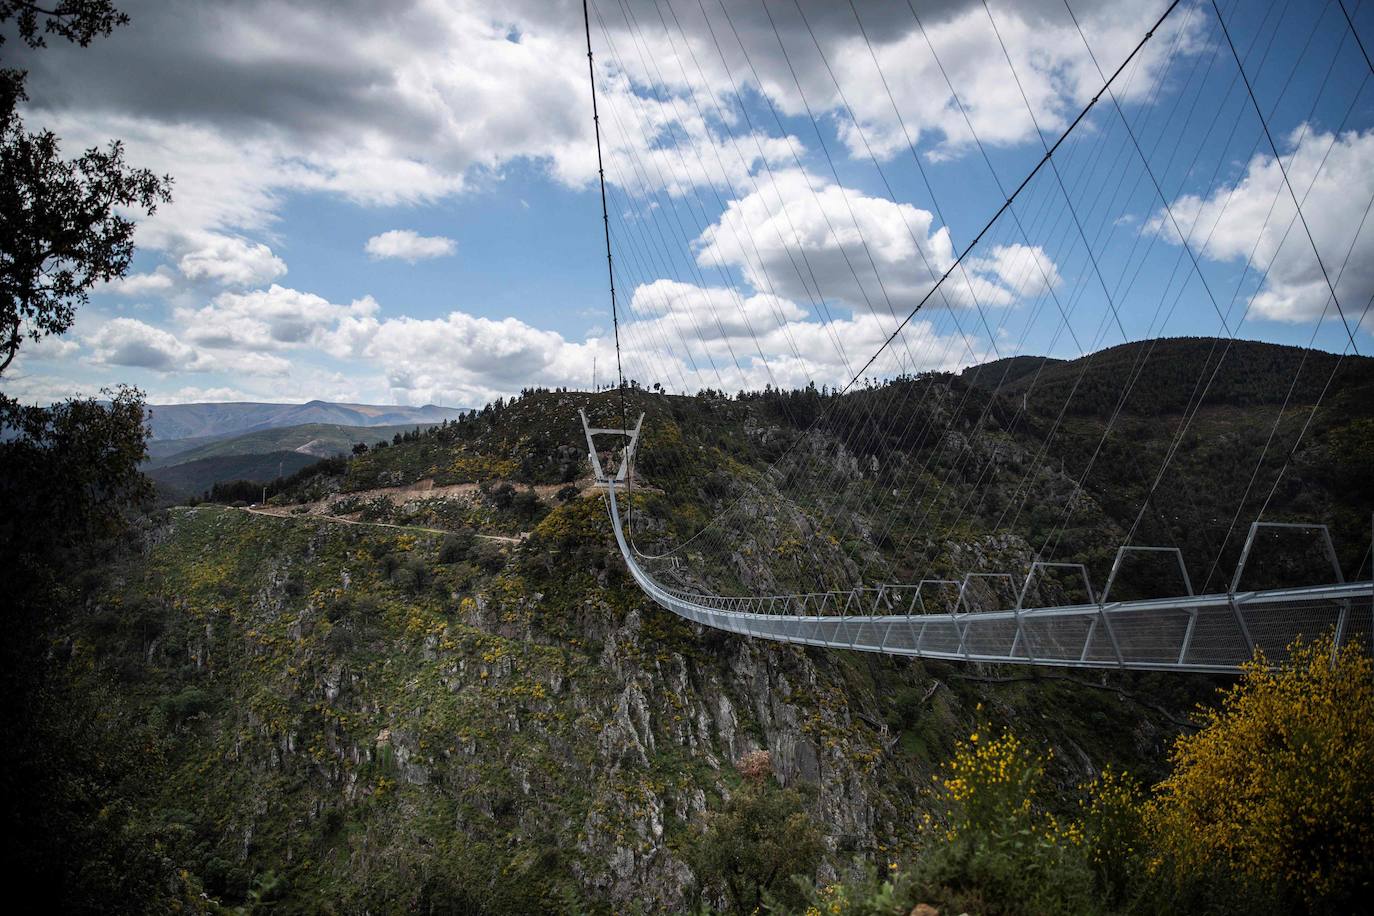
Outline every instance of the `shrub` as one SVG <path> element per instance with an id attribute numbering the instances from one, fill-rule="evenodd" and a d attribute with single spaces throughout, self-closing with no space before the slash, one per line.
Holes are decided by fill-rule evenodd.
<path id="1" fill-rule="evenodd" d="M 542 507 L 536 493 L 532 490 L 522 490 L 514 496 L 511 503 L 511 508 L 517 517 L 525 521 L 533 520 L 539 513 Z"/>
<path id="2" fill-rule="evenodd" d="M 821 834 L 804 809 L 802 798 L 795 790 L 782 788 L 771 777 L 751 780 L 732 794 L 723 809 L 710 815 L 704 828 L 684 851 L 687 861 L 703 882 L 719 883 L 734 912 L 759 913 L 764 906 L 799 907 L 804 901 L 799 881 L 813 881 L 824 849 Z"/>
<path id="3" fill-rule="evenodd" d="M 423 593 L 433 581 L 432 573 L 423 559 L 417 556 L 410 556 L 399 563 L 395 569 L 390 575 L 392 581 L 398 589 L 413 594 Z"/>
<path id="4" fill-rule="evenodd" d="M 1356 646 L 1334 651 L 1330 638 L 1293 646 L 1288 664 L 1270 671 L 1262 656 L 1246 666 L 1241 680 L 1223 694 L 1220 708 L 1204 710 L 1205 727 L 1195 735 L 1179 737 L 1172 751 L 1173 773 L 1157 787 L 1159 795 L 1146 812 L 1163 850 L 1179 862 L 1216 861 L 1259 882 L 1272 883 L 1305 908 L 1346 911 L 1368 892 L 1374 876 L 1370 855 L 1374 839 L 1374 663 Z"/>
<path id="5" fill-rule="evenodd" d="M 926 844 L 916 866 L 918 885 L 963 894 L 975 892 L 984 898 L 986 912 L 1009 914 L 1060 912 L 1088 913 L 1099 911 L 1080 824 L 1062 821 L 1042 807 L 1040 797 L 1050 753 L 1034 751 L 1008 730 L 993 738 L 977 731 L 956 745 L 955 755 L 936 784 L 936 794 L 944 801 L 944 821 L 933 818 L 925 823 Z"/>
<path id="6" fill-rule="evenodd" d="M 498 543 L 490 540 L 480 539 L 475 539 L 467 552 L 468 560 L 480 569 L 489 574 L 493 574 L 504 568 L 507 561 L 506 553 Z"/>
<path id="7" fill-rule="evenodd" d="M 1143 822 L 1144 792 L 1138 781 L 1126 774 L 1107 769 L 1085 786 L 1085 794 L 1080 800 L 1080 826 L 1088 860 L 1098 888 L 1109 906 L 1117 907 L 1133 895 L 1146 871 L 1147 850 Z"/>
<path id="8" fill-rule="evenodd" d="M 210 692 L 194 687 L 188 687 L 171 696 L 165 697 L 158 703 L 170 722 L 180 724 L 191 718 L 214 711 L 218 703 L 217 697 Z"/>
<path id="9" fill-rule="evenodd" d="M 440 564 L 447 565 L 459 562 L 468 557 L 470 551 L 475 541 L 473 534 L 469 529 L 445 535 L 442 540 L 438 551 L 437 560 Z"/>

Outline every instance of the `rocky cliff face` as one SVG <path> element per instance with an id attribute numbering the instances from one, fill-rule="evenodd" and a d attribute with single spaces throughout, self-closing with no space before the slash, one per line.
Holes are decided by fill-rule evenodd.
<path id="1" fill-rule="evenodd" d="M 971 673 L 849 653 L 824 653 L 698 630 L 647 602 L 621 573 L 598 501 L 573 500 L 554 508 L 525 543 L 494 561 L 432 535 L 258 516 L 223 508 L 178 509 L 149 537 L 146 553 L 90 612 L 70 645 L 88 678 L 115 683 L 128 702 L 119 715 L 152 723 L 167 779 L 147 815 L 169 823 L 170 855 L 203 882 L 207 894 L 232 904 L 268 883 L 294 907 L 308 901 L 342 911 L 468 902 L 473 911 L 531 911 L 578 901 L 592 909 L 679 909 L 697 898 L 720 899 L 709 877 L 694 875 L 683 852 L 705 817 L 741 784 L 734 763 L 754 750 L 769 750 L 777 781 L 800 790 L 830 852 L 823 873 L 891 854 L 910 841 L 928 777 L 955 739 L 983 718 L 1010 721 L 1059 750 L 1062 780 L 1078 779 L 1107 761 L 1137 764 L 1159 753 L 1166 733 L 1159 718 L 1118 695 L 1051 681 L 996 686 L 964 679 Z"/>

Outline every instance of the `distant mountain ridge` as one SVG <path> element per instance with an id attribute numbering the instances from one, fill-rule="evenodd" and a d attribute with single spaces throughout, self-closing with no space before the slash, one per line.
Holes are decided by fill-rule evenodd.
<path id="1" fill-rule="evenodd" d="M 311 424 L 263 429 L 245 433 L 178 439 L 164 439 L 149 443 L 149 459 L 145 464 L 145 471 L 205 458 L 232 455 L 253 455 L 279 451 L 293 451 L 320 458 L 347 453 L 356 442 L 371 444 L 380 439 L 391 440 L 396 433 L 408 433 L 416 429 L 427 429 L 436 424 L 427 421 L 385 426 L 342 426 L 330 424 Z"/>
<path id="2" fill-rule="evenodd" d="M 168 502 L 199 496 L 218 482 L 233 480 L 271 481 L 280 476 L 288 476 L 320 460 L 317 456 L 293 451 L 276 451 L 259 454 L 235 454 L 211 456 L 150 470 L 148 474 L 155 484 L 161 499 Z"/>
<path id="3" fill-rule="evenodd" d="M 421 423 L 436 423 L 468 413 L 468 408 L 441 407 L 433 404 L 421 406 L 351 404 L 313 400 L 303 404 L 240 402 L 149 405 L 147 411 L 152 440 L 195 438 L 214 438 L 282 427 L 310 424 L 324 424 L 359 427 L 391 426 Z"/>

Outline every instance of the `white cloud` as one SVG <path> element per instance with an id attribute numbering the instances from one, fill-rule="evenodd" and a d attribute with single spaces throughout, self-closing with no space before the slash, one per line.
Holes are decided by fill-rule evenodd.
<path id="1" fill-rule="evenodd" d="M 98 366 L 146 369 L 164 373 L 221 371 L 256 377 L 281 377 L 289 374 L 290 365 L 286 360 L 270 354 L 239 352 L 206 352 L 184 342 L 175 334 L 138 320 L 124 317 L 116 317 L 104 323 L 84 341 L 91 349 L 91 361 Z"/>
<path id="2" fill-rule="evenodd" d="M 858 311 L 903 315 L 920 302 L 954 261 L 955 253 L 946 227 L 935 228 L 931 212 L 821 181 L 796 169 L 778 173 L 755 192 L 729 203 L 719 220 L 703 232 L 696 243 L 700 265 L 738 267 L 750 286 L 799 301 L 839 301 Z M 956 305 L 1007 306 L 1021 295 L 1035 295 L 1059 281 L 1057 270 L 1041 249 L 1015 245 L 991 249 L 989 256 L 964 263 L 967 270 L 956 271 L 929 302 L 931 306 Z"/>
<path id="3" fill-rule="evenodd" d="M 156 398 L 156 404 L 211 403 L 217 403 L 251 401 L 255 399 L 255 395 L 236 388 L 223 387 L 203 388 L 192 386 L 184 386 L 169 394 L 161 395 Z"/>
<path id="4" fill-rule="evenodd" d="M 68 377 L 59 377 L 48 375 L 36 375 L 14 372 L 13 365 L 5 377 L 5 394 L 25 404 L 40 405 L 48 405 L 68 398 L 79 397 L 93 397 L 99 394 L 100 385 L 78 382 Z"/>
<path id="5" fill-rule="evenodd" d="M 32 104 L 73 148 L 124 138 L 130 161 L 176 176 L 175 200 L 146 222 L 139 244 L 188 255 L 196 233 L 251 234 L 271 227 L 284 193 L 319 190 L 372 206 L 432 202 L 494 178 L 512 161 L 537 160 L 565 184 L 580 187 L 596 177 L 581 24 L 560 5 L 516 1 L 497 11 L 483 3 L 421 0 L 391 4 L 383 18 L 369 5 L 250 2 L 232 4 L 132 4 L 133 23 L 85 50 L 56 46 L 18 61 L 34 70 Z M 785 168 L 800 145 L 769 121 L 743 126 L 735 90 L 764 92 L 787 115 L 806 111 L 789 69 L 795 65 L 813 112 L 837 115 L 843 103 L 800 18 L 786 7 L 774 12 L 790 61 L 761 8 L 737 7 L 728 31 L 713 5 L 711 26 L 691 4 L 674 13 L 670 36 L 658 4 L 631 2 L 636 29 L 612 12 L 593 25 L 608 177 L 639 195 L 663 188 L 676 195 L 707 184 L 740 191 L 761 161 Z M 927 29 L 984 140 L 1007 145 L 1033 139 L 1033 130 L 981 3 L 955 2 L 930 12 Z M 1058 130 L 1101 82 L 1066 14 L 1053 2 L 998 10 L 999 24 L 1043 128 Z M 899 4 L 859 3 L 861 15 L 908 129 L 932 137 L 941 156 L 960 153 L 971 140 L 913 17 Z M 808 4 L 812 25 L 857 117 L 880 155 L 893 156 L 904 147 L 897 120 L 849 5 Z M 1084 3 L 1079 11 L 1085 31 L 1103 62 L 1119 61 L 1159 11 L 1150 7 Z M 1201 48 L 1199 17 L 1185 7 L 1159 32 L 1119 91 L 1128 99 L 1142 99 L 1159 82 L 1162 63 L 1178 29 L 1184 54 Z M 840 133 L 855 157 L 867 158 L 853 128 L 841 120 Z M 230 272 L 239 285 L 274 279 L 265 257 L 250 281 Z"/>
<path id="6" fill-rule="evenodd" d="M 734 339 L 750 334 L 766 334 L 790 322 L 806 319 L 808 313 L 792 301 L 775 296 L 760 294 L 742 296 L 737 291 L 721 287 L 705 288 L 671 280 L 661 279 L 635 288 L 631 300 L 631 311 L 645 318 L 640 324 L 645 333 L 657 335 L 670 334 L 675 338 Z"/>
<path id="7" fill-rule="evenodd" d="M 1056 265 L 1041 247 L 1015 243 L 1010 245 L 999 245 L 992 247 L 986 256 L 972 258 L 965 262 L 971 271 L 994 274 L 1008 290 L 1018 298 L 1038 296 L 1060 285 L 1062 280 Z"/>
<path id="8" fill-rule="evenodd" d="M 382 372 L 393 395 L 406 403 L 443 400 L 447 403 L 474 403 L 530 385 L 559 385 L 590 378 L 592 343 L 578 344 L 567 341 L 557 332 L 540 330 L 512 317 L 498 321 L 454 311 L 442 319 L 415 319 L 406 317 L 380 320 L 370 315 L 344 317 L 330 339 L 330 352 L 341 358 L 372 360 Z M 613 349 L 604 354 L 613 358 Z"/>
<path id="9" fill-rule="evenodd" d="M 825 323 L 807 318 L 797 304 L 754 295 L 743 300 L 745 311 L 760 323 L 758 342 L 766 359 L 759 359 L 750 333 L 742 322 L 717 327 L 713 317 L 718 308 L 726 320 L 733 292 L 661 281 L 633 292 L 631 310 L 636 317 L 621 324 L 622 356 L 626 375 L 646 385 L 659 382 L 670 389 L 694 391 L 702 387 L 760 388 L 766 383 L 801 386 L 810 381 L 834 385 L 849 381 L 849 369 L 836 354 L 833 341 L 837 335 L 857 351 L 872 352 L 891 334 L 891 323 L 867 314 Z M 391 400 L 401 403 L 478 404 L 530 385 L 591 387 L 595 359 L 602 383 L 615 377 L 616 354 L 613 342 L 601 336 L 575 341 L 511 318 L 498 321 L 454 311 L 442 319 L 354 317 L 342 319 L 332 338 L 333 355 L 377 368 Z M 907 326 L 900 344 L 874 368 L 874 375 L 920 369 L 957 368 L 987 357 L 982 351 L 971 353 L 963 338 L 944 334 L 922 319 Z M 690 326 L 692 337 L 680 339 L 677 330 Z M 739 366 L 726 354 L 731 346 L 740 360 Z"/>
<path id="10" fill-rule="evenodd" d="M 81 347 L 76 341 L 56 335 L 47 335 L 36 341 L 30 340 L 24 341 L 19 352 L 21 357 L 29 359 L 58 360 L 65 359 L 74 355 L 80 351 Z"/>
<path id="11" fill-rule="evenodd" d="M 206 280 L 229 286 L 253 286 L 275 279 L 286 273 L 286 264 L 274 255 L 268 246 L 237 237 L 205 233 L 195 240 L 195 246 L 180 257 L 178 264 L 180 271 L 191 280 Z"/>
<path id="12" fill-rule="evenodd" d="M 602 334 L 575 341 L 515 319 L 495 321 L 458 312 L 441 319 L 382 318 L 371 297 L 345 305 L 276 284 L 287 268 L 270 247 L 283 202 L 291 193 L 325 193 L 368 206 L 422 205 L 497 181 L 510 163 L 532 159 L 555 180 L 576 188 L 596 178 L 580 22 L 560 5 L 517 0 L 498 10 L 474 0 L 396 2 L 381 16 L 369 5 L 267 3 L 146 5 L 130 0 L 135 23 L 88 49 L 53 48 L 20 63 L 35 67 L 33 111 L 75 149 L 122 137 L 132 163 L 175 175 L 175 202 L 140 224 L 138 244 L 161 251 L 189 282 L 234 287 L 192 307 L 179 298 L 172 331 L 112 322 L 91 338 L 97 362 L 176 371 L 228 370 L 336 391 L 376 381 L 400 400 L 472 403 L 531 384 L 590 384 L 593 357 L 605 378 L 615 355 Z M 628 357 L 645 377 L 715 386 L 708 363 L 744 353 L 732 385 L 847 381 L 836 338 L 852 353 L 871 353 L 891 332 L 888 304 L 904 315 L 954 258 L 948 234 L 927 211 L 807 177 L 793 166 L 802 145 L 764 117 L 748 128 L 731 84 L 738 83 L 757 112 L 760 91 L 789 115 L 805 111 L 787 67 L 795 65 L 813 111 L 835 117 L 841 102 L 802 22 L 783 5 L 773 11 L 792 61 L 785 60 L 761 4 L 734 8 L 732 26 L 713 35 L 691 4 L 678 5 L 683 33 L 664 34 L 661 4 L 628 0 L 634 31 L 613 10 L 593 26 L 608 178 L 634 198 L 623 209 L 647 211 L 656 192 L 685 196 L 708 186 L 740 196 L 697 241 L 699 263 L 741 272 L 750 288 L 740 292 L 651 278 L 632 294 Z M 927 28 L 982 138 L 996 145 L 1028 142 L 1034 131 L 980 3 L 954 0 L 931 9 Z M 960 156 L 972 140 L 905 5 L 860 2 L 860 12 L 906 122 L 928 155 Z M 995 11 L 1042 127 L 1055 130 L 1095 91 L 1098 78 L 1057 1 Z M 879 156 L 897 156 L 906 145 L 848 4 L 807 4 L 811 24 Z M 1006 306 L 1060 283 L 1056 267 L 1042 250 L 1013 245 L 989 249 L 948 283 L 949 304 Z M 1083 24 L 1103 64 L 1118 61 L 1158 11 L 1084 2 Z M 897 367 L 951 367 L 976 357 L 969 344 L 922 320 L 909 327 Z M 1130 100 L 1158 86 L 1163 55 L 1179 27 L 1184 54 L 1201 47 L 1182 7 L 1122 89 Z M 368 240 L 369 255 L 411 259 L 452 253 L 452 241 L 398 230 Z M 183 283 L 166 267 L 110 287 L 125 295 L 170 294 Z M 791 257 L 803 250 L 826 298 L 854 312 L 825 324 L 807 309 L 818 293 Z M 354 379 L 332 378 L 273 354 L 349 358 Z M 853 126 L 838 121 L 841 138 L 857 159 L 867 155 Z M 695 340 L 690 352 L 670 354 L 659 341 Z M 751 354 L 755 332 L 773 373 Z M 759 73 L 745 65 L 736 30 Z"/>
<path id="13" fill-rule="evenodd" d="M 1325 311 L 1329 320 L 1337 317 L 1326 281 L 1298 217 L 1278 162 L 1270 155 L 1258 154 L 1248 163 L 1243 175 L 1233 185 L 1220 187 L 1207 198 L 1187 194 L 1171 203 L 1172 214 L 1192 245 L 1214 260 L 1243 262 L 1254 250 L 1254 270 L 1268 274 L 1252 302 L 1252 315 L 1287 322 L 1313 321 Z M 1300 125 L 1287 139 L 1283 164 L 1332 281 L 1337 282 L 1337 294 L 1352 326 L 1374 293 L 1374 225 L 1366 224 L 1359 239 L 1354 237 L 1374 192 L 1374 130 L 1336 135 Z M 1159 211 L 1145 225 L 1176 244 L 1180 239 L 1166 213 Z M 1350 252 L 1343 275 L 1338 273 Z M 1374 329 L 1372 314 L 1366 328 Z"/>
<path id="14" fill-rule="evenodd" d="M 201 351 L 196 366 L 198 370 L 230 373 L 239 378 L 262 378 L 279 379 L 292 374 L 292 364 L 284 358 L 270 354 L 238 351 Z"/>
<path id="15" fill-rule="evenodd" d="M 364 247 L 369 256 L 375 259 L 401 259 L 413 264 L 420 260 L 450 256 L 454 254 L 457 246 L 455 240 L 441 236 L 422 236 L 412 230 L 391 230 L 369 238 Z"/>
<path id="16" fill-rule="evenodd" d="M 194 342 L 208 347 L 264 350 L 319 345 L 339 321 L 346 318 L 372 315 L 378 308 L 376 301 L 366 296 L 347 305 L 337 305 L 317 295 L 273 284 L 267 289 L 240 293 L 227 291 L 217 296 L 211 304 L 198 309 L 178 309 L 175 317 L 186 327 L 187 336 Z"/>
<path id="17" fill-rule="evenodd" d="M 918 143 L 928 134 L 938 138 L 930 158 L 940 159 L 962 154 L 974 143 L 968 124 L 984 143 L 1008 145 L 1035 140 L 1036 122 L 1048 136 L 1061 132 L 1104 82 L 1066 11 L 998 3 L 994 9 L 996 32 L 982 3 L 973 3 L 947 17 L 929 16 L 924 37 L 918 30 L 874 46 L 881 76 L 860 36 L 841 39 L 828 51 L 862 134 L 845 118 L 840 133 L 853 156 L 867 156 L 868 148 L 887 158 L 907 151 L 907 132 Z M 1127 102 L 1146 99 L 1162 77 L 1172 47 L 1174 55 L 1193 55 L 1205 46 L 1201 17 L 1189 6 L 1179 9 L 1145 46 L 1129 74 L 1113 86 L 1118 99 Z M 1109 74 L 1157 19 L 1163 4 L 1102 4 L 1076 10 L 1099 63 Z M 828 74 L 815 74 L 808 95 L 833 108 L 842 104 Z M 958 104 L 950 93 L 940 66 L 959 93 Z M 1015 67 L 1015 80 L 998 39 L 998 32 Z M 900 112 L 900 121 L 882 81 L 884 76 Z"/>
<path id="18" fill-rule="evenodd" d="M 118 317 L 105 322 L 87 341 L 93 352 L 93 358 L 96 363 L 108 366 L 118 366 L 149 369 L 160 371 L 193 370 L 197 355 L 195 350 L 167 331 L 134 319 Z"/>
<path id="19" fill-rule="evenodd" d="M 139 297 L 151 294 L 165 294 L 174 288 L 175 282 L 167 267 L 160 267 L 150 273 L 131 274 L 111 281 L 99 287 L 100 291 L 109 292 L 128 297 Z"/>

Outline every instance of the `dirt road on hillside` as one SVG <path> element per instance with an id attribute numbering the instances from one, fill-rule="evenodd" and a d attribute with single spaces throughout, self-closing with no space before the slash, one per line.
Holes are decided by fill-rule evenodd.
<path id="1" fill-rule="evenodd" d="M 327 522 L 347 525 L 376 527 L 409 531 L 415 531 L 442 535 L 455 533 L 447 530 L 410 525 L 356 520 L 334 516 L 306 513 L 294 514 L 288 509 L 282 509 L 258 507 L 241 507 L 241 511 L 256 515 L 277 518 Z M 519 544 L 528 536 L 529 532 L 523 532 L 518 536 L 505 536 L 474 533 L 476 537 L 511 544 Z"/>

